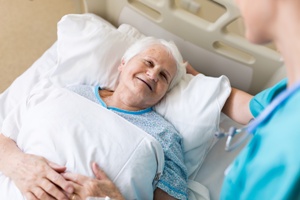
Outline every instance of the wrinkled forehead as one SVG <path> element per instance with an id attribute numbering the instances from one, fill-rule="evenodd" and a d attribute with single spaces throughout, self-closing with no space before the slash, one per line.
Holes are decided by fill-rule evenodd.
<path id="1" fill-rule="evenodd" d="M 146 56 L 152 57 L 154 59 L 166 62 L 167 63 L 174 65 L 175 64 L 176 66 L 175 60 L 172 54 L 168 48 L 161 44 L 154 44 L 144 49 L 140 54 Z"/>
<path id="2" fill-rule="evenodd" d="M 145 52 L 153 54 L 158 53 L 162 53 L 169 54 L 169 52 L 167 48 L 168 47 L 163 46 L 165 45 L 159 44 L 155 44 L 151 45 L 144 49 L 145 50 L 141 52 L 144 52 L 145 54 Z"/>
<path id="3" fill-rule="evenodd" d="M 141 53 L 142 56 L 145 56 L 153 59 L 158 63 L 165 67 L 169 71 L 173 74 L 173 70 L 175 75 L 176 71 L 176 68 L 177 70 L 176 63 L 176 62 L 171 52 L 168 48 L 163 45 L 157 44 L 155 44 L 148 47 L 143 51 Z"/>

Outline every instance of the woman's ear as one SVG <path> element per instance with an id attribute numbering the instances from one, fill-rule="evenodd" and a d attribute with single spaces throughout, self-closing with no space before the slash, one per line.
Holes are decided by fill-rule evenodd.
<path id="1" fill-rule="evenodd" d="M 125 65 L 125 62 L 123 58 L 122 59 L 120 65 L 118 66 L 118 70 L 120 73 Z"/>

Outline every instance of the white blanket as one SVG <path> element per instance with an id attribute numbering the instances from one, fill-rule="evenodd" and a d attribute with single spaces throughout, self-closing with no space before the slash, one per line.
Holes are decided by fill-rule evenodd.
<path id="1" fill-rule="evenodd" d="M 154 138 L 143 131 L 112 112 L 93 102 L 65 89 L 53 86 L 46 86 L 42 85 L 43 90 L 36 90 L 30 94 L 28 98 L 18 106 L 8 115 L 4 121 L 2 129 L 2 133 L 7 136 L 13 138 L 24 152 L 39 155 L 61 165 L 65 165 L 68 171 L 79 173 L 89 176 L 93 176 L 90 165 L 91 161 L 96 161 L 116 184 L 126 199 L 152 199 L 154 179 L 155 175 L 162 172 L 164 162 L 162 149 L 160 145 Z M 14 186 L 13 182 L 1 174 L 0 177 L 0 199 L 23 199 L 18 189 Z"/>

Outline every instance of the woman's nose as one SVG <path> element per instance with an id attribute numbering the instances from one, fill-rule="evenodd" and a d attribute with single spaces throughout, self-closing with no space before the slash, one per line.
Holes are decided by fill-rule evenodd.
<path id="1" fill-rule="evenodd" d="M 146 73 L 149 78 L 155 82 L 159 81 L 158 80 L 158 74 L 157 70 L 156 70 L 152 68 L 152 69 L 147 70 L 147 72 Z"/>

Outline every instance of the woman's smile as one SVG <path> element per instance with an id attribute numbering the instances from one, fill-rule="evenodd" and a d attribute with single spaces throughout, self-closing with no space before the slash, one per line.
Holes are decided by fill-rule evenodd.
<path id="1" fill-rule="evenodd" d="M 144 83 L 144 85 L 145 83 L 147 87 L 152 91 L 153 91 L 153 84 L 150 83 L 145 80 L 144 80 L 141 78 L 137 77 L 137 79 Z"/>

